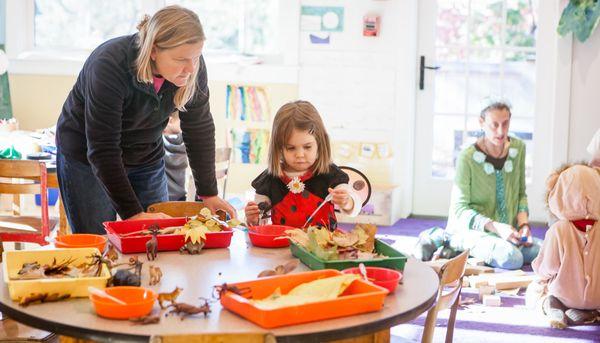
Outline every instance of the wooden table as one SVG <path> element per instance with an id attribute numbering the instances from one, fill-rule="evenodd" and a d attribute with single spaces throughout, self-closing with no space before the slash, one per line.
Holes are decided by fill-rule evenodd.
<path id="1" fill-rule="evenodd" d="M 89 299 L 81 298 L 54 303 L 38 304 L 22 308 L 10 299 L 6 285 L 0 290 L 0 311 L 18 321 L 28 325 L 64 335 L 101 341 L 116 341 L 147 342 L 151 335 L 227 333 L 255 333 L 268 331 L 222 308 L 218 302 L 212 303 L 212 311 L 206 319 L 202 316 L 191 316 L 182 321 L 175 316 L 162 316 L 159 325 L 139 326 L 127 321 L 109 320 L 96 316 Z M 229 282 L 237 282 L 252 279 L 261 271 L 293 259 L 289 248 L 273 249 L 256 248 L 247 243 L 244 232 L 236 231 L 229 249 L 208 249 L 195 256 L 181 255 L 177 252 L 160 252 L 156 261 L 148 263 L 144 254 L 139 255 L 144 264 L 143 269 L 142 286 L 148 286 L 148 264 L 159 265 L 164 273 L 161 283 L 151 288 L 158 292 L 171 292 L 177 285 L 184 289 L 177 301 L 200 305 L 199 297 L 211 297 L 213 285 Z M 388 332 L 390 327 L 414 319 L 433 305 L 439 283 L 437 274 L 432 269 L 421 262 L 411 258 L 405 268 L 403 282 L 394 293 L 387 296 L 382 311 L 310 323 L 290 326 L 269 330 L 280 341 L 327 341 L 362 336 L 384 330 Z M 300 264 L 297 271 L 309 270 Z M 159 313 L 159 306 L 155 305 L 154 314 Z M 127 259 L 131 255 L 122 255 L 121 260 Z"/>

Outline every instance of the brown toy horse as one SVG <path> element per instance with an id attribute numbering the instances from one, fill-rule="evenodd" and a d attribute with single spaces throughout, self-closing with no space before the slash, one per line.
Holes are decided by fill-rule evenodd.
<path id="1" fill-rule="evenodd" d="M 158 243 L 157 236 L 159 233 L 160 229 L 161 228 L 156 225 L 151 225 L 148 229 L 152 235 L 151 239 L 146 242 L 146 250 L 147 260 L 152 261 L 156 259 L 158 251 Z"/>

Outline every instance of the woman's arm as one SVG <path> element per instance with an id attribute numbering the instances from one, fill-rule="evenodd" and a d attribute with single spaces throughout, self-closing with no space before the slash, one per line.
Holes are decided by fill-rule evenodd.
<path id="1" fill-rule="evenodd" d="M 486 224 L 487 224 L 493 221 L 491 219 L 478 212 L 471 207 L 471 189 L 472 177 L 471 168 L 467 161 L 468 155 L 464 150 L 459 156 L 456 168 L 456 173 L 451 195 L 450 205 L 450 209 L 457 220 L 461 231 L 471 229 L 480 231 L 484 231 Z"/>

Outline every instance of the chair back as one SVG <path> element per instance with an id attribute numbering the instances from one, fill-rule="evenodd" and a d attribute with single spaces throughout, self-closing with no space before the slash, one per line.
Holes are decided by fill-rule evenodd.
<path id="1" fill-rule="evenodd" d="M 361 206 L 363 207 L 367 204 L 370 198 L 372 190 L 371 185 L 367 177 L 363 173 L 356 169 L 351 167 L 345 166 L 339 166 L 340 169 L 346 173 L 349 177 L 349 184 L 355 192 L 357 192 L 363 201 Z"/>
<path id="2" fill-rule="evenodd" d="M 0 160 L 0 177 L 4 181 L 0 181 L 0 194 L 13 194 L 13 216 L 20 216 L 20 194 L 40 194 L 41 199 L 41 219 L 40 232 L 32 233 L 38 235 L 40 239 L 23 239 L 24 235 L 29 236 L 33 235 L 30 231 L 24 231 L 20 233 L 12 231 L 8 233 L 2 233 L 2 240 L 7 241 L 32 241 L 43 245 L 47 244 L 43 239 L 49 235 L 50 229 L 50 225 L 47 192 L 47 171 L 44 162 L 25 160 Z"/>
<path id="3" fill-rule="evenodd" d="M 205 207 L 203 203 L 198 202 L 176 201 L 167 201 L 153 204 L 148 207 L 147 212 L 154 213 L 162 212 L 163 213 L 173 217 L 189 217 L 197 215 L 201 209 Z"/>
<path id="4" fill-rule="evenodd" d="M 216 149 L 215 158 L 215 172 L 218 185 L 221 184 L 221 190 L 220 195 L 222 199 L 225 199 L 227 182 L 228 170 L 230 166 L 230 161 L 232 150 L 230 147 L 222 147 Z"/>
<path id="5" fill-rule="evenodd" d="M 462 287 L 462 279 L 464 275 L 466 264 L 469 254 L 469 250 L 467 250 L 450 260 L 443 265 L 438 273 L 440 280 L 436 304 L 429 310 L 423 332 L 422 343 L 432 343 L 434 330 L 438 312 L 445 309 L 451 308 L 451 314 L 447 324 L 446 343 L 452 342 L 454 324 Z"/>

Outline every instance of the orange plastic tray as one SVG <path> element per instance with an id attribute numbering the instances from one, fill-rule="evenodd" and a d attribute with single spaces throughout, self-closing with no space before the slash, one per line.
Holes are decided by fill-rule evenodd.
<path id="1" fill-rule="evenodd" d="M 386 289 L 366 282 L 362 280 L 355 280 L 345 291 L 341 296 L 336 299 L 270 310 L 265 310 L 257 308 L 245 297 L 229 292 L 221 297 L 221 304 L 225 308 L 264 328 L 272 328 L 346 316 L 362 313 L 378 311 L 382 308 L 384 300 L 388 292 Z M 273 293 L 278 286 L 284 295 L 298 285 L 321 278 L 341 275 L 340 271 L 329 269 L 313 271 L 264 278 L 227 285 L 242 288 L 248 287 L 250 291 L 246 297 L 251 297 L 255 299 L 262 299 Z"/>

